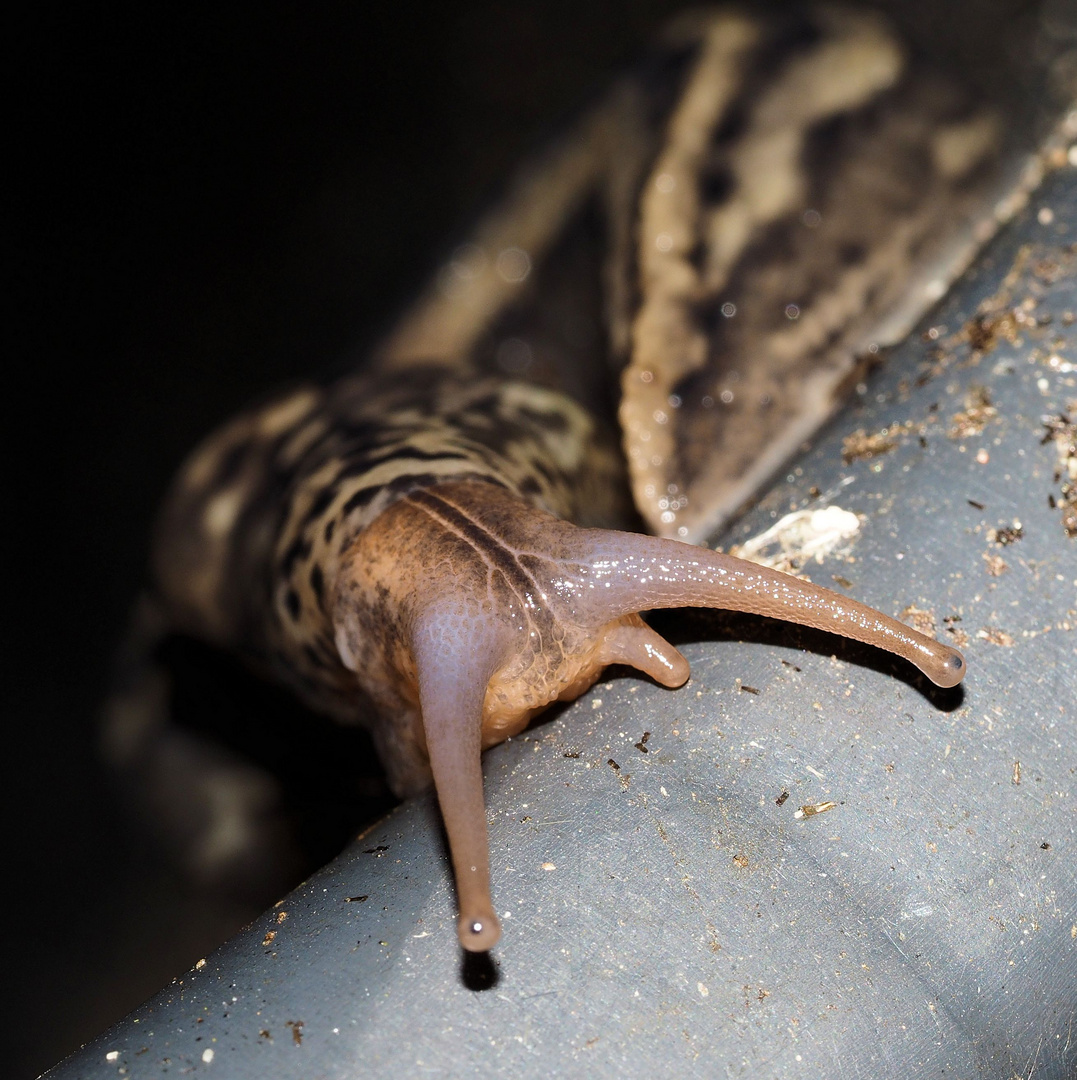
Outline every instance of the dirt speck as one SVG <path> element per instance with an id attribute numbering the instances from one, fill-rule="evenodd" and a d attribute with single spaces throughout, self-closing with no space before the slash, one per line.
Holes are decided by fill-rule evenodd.
<path id="1" fill-rule="evenodd" d="M 998 412 L 992 403 L 987 389 L 982 386 L 972 386 L 966 394 L 963 410 L 955 413 L 951 419 L 951 426 L 947 434 L 950 439 L 961 439 L 982 433 L 988 422 L 997 417 Z"/>
<path id="2" fill-rule="evenodd" d="M 1000 526 L 988 529 L 986 536 L 988 541 L 1003 547 L 1011 545 L 1022 539 L 1024 535 L 1024 528 L 1020 520 L 1014 520 L 1010 526 Z"/>
<path id="3" fill-rule="evenodd" d="M 871 434 L 863 429 L 858 429 L 843 439 L 842 448 L 842 462 L 847 465 L 859 460 L 867 460 L 891 452 L 897 445 L 897 439 L 893 437 L 887 429 Z"/>
<path id="4" fill-rule="evenodd" d="M 914 605 L 909 605 L 899 613 L 899 619 L 927 637 L 936 637 L 936 622 L 934 613 L 929 610 L 919 608 Z"/>

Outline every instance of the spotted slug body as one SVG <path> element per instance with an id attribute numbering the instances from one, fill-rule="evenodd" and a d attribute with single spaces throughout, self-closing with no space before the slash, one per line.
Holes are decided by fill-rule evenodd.
<path id="1" fill-rule="evenodd" d="M 687 661 L 639 618 L 643 610 L 682 606 L 727 607 L 821 628 L 897 653 L 943 687 L 957 684 L 966 672 L 961 654 L 870 608 L 797 579 L 678 540 L 703 538 L 828 414 L 862 347 L 909 324 L 911 310 L 938 294 L 909 286 L 913 266 L 957 266 L 968 251 L 972 202 L 988 163 L 994 122 L 949 87 L 909 65 L 902 47 L 874 16 L 826 8 L 765 24 L 733 11 L 693 17 L 673 27 L 648 69 L 622 83 L 521 179 L 359 372 L 327 384 L 299 386 L 249 411 L 210 437 L 183 468 L 161 515 L 154 557 L 157 595 L 172 625 L 236 652 L 339 721 L 370 725 L 394 790 L 407 795 L 434 783 L 449 836 L 460 908 L 459 941 L 470 951 L 489 949 L 501 932 L 491 903 L 480 753 L 521 729 L 546 705 L 578 695 L 611 663 L 630 664 L 671 688 L 688 678 Z M 635 506 L 657 537 L 602 528 L 626 517 L 624 466 L 606 427 L 584 407 L 611 401 L 610 380 L 620 385 L 618 409 Z M 605 319 L 586 313 L 597 296 Z"/>

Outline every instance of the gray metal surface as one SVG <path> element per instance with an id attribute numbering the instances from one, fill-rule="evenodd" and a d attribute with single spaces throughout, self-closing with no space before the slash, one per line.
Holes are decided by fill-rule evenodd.
<path id="1" fill-rule="evenodd" d="M 1060 170 L 927 325 L 946 326 L 934 342 L 917 335 L 736 530 L 735 540 L 760 532 L 790 510 L 833 503 L 864 517 L 849 552 L 805 571 L 893 614 L 915 607 L 947 638 L 965 635 L 970 677 L 959 691 L 936 692 L 906 667 L 866 649 L 762 621 L 691 615 L 670 621 L 694 669 L 688 686 L 672 693 L 633 677 L 611 678 L 555 717 L 486 755 L 485 764 L 495 898 L 506 932 L 489 964 L 464 964 L 456 942 L 450 876 L 436 815 L 429 800 L 404 805 L 235 939 L 49 1074 L 55 1080 L 200 1074 L 246 1077 L 651 1075 L 757 1077 L 1072 1077 L 1077 1070 L 1077 543 L 1061 526 L 1057 443 L 1044 441 L 1043 417 L 1063 414 L 1077 399 L 1077 254 L 1077 169 Z M 1003 317 L 1031 298 L 1024 320 L 984 324 L 982 357 L 950 339 L 991 295 Z M 845 465 L 842 440 L 857 428 L 874 435 L 888 429 L 889 451 Z M 991 532 L 1018 522 L 1022 535 L 1007 547 Z M 798 806 L 833 801 L 827 813 L 797 818 Z M 980 401 L 983 430 L 959 414 Z"/>

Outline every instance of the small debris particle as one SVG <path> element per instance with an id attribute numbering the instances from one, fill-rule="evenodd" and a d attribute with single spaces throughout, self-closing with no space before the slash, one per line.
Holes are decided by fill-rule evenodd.
<path id="1" fill-rule="evenodd" d="M 843 576 L 841 575 L 832 575 L 832 580 L 843 588 L 849 589 L 853 588 L 853 583 Z"/>
<path id="2" fill-rule="evenodd" d="M 948 437 L 955 440 L 981 434 L 989 421 L 997 417 L 998 412 L 992 403 L 987 389 L 982 386 L 971 386 L 965 397 L 964 408 L 951 418 L 951 426 L 948 432 Z"/>
<path id="3" fill-rule="evenodd" d="M 1063 531 L 1070 539 L 1077 538 L 1077 422 L 1072 415 L 1077 408 L 1077 400 L 1069 403 L 1069 412 L 1043 418 L 1042 422 L 1045 432 L 1042 443 L 1054 441 L 1057 455 L 1057 462 L 1054 479 L 1060 486 L 1059 494 L 1050 496 L 1051 509 L 1061 509 Z"/>
<path id="4" fill-rule="evenodd" d="M 262 942 L 262 947 L 267 947 L 272 944 L 277 934 L 276 930 L 269 930 L 265 935 Z"/>
<path id="5" fill-rule="evenodd" d="M 746 684 L 741 684 L 739 688 L 742 692 L 748 693 L 754 695 L 760 695 L 760 690 L 754 687 L 750 686 Z"/>
<path id="6" fill-rule="evenodd" d="M 782 806 L 788 799 L 790 794 L 787 790 L 783 790 L 775 800 L 775 804 L 778 806 Z"/>
<path id="7" fill-rule="evenodd" d="M 1021 764 L 1019 760 L 1013 762 L 1012 777 L 1012 783 L 1016 786 L 1021 784 Z"/>
<path id="8" fill-rule="evenodd" d="M 700 996 L 705 998 L 709 996 L 709 988 L 701 981 L 697 983 L 697 989 Z"/>
<path id="9" fill-rule="evenodd" d="M 858 429 L 843 439 L 842 448 L 842 459 L 844 464 L 848 465 L 856 461 L 869 459 L 889 453 L 897 446 L 897 440 L 892 437 L 887 429 L 874 434 L 869 434 L 863 429 Z"/>
<path id="10" fill-rule="evenodd" d="M 1024 529 L 1022 523 L 1015 519 L 1011 526 L 1001 526 L 997 528 L 988 530 L 987 535 L 988 542 L 996 543 L 1000 546 L 1008 546 L 1022 539 L 1024 535 Z"/>
<path id="11" fill-rule="evenodd" d="M 367 854 L 371 854 L 378 858 L 382 857 L 389 849 L 389 845 L 379 845 L 369 849 L 363 849 L 363 853 Z"/>
<path id="12" fill-rule="evenodd" d="M 935 637 L 936 631 L 936 623 L 934 614 L 929 610 L 921 609 L 914 605 L 909 605 L 899 613 L 899 618 L 922 634 L 928 637 Z"/>
<path id="13" fill-rule="evenodd" d="M 215 1054 L 214 1050 L 211 1048 L 207 1048 L 202 1052 L 201 1059 L 207 1065 L 213 1061 Z"/>
<path id="14" fill-rule="evenodd" d="M 795 672 L 799 673 L 802 672 L 802 668 L 795 664 L 789 661 L 783 659 L 781 662 L 782 665 L 791 668 Z"/>
<path id="15" fill-rule="evenodd" d="M 288 911 L 279 911 L 275 917 L 277 924 L 280 925 L 284 923 L 288 917 Z"/>
<path id="16" fill-rule="evenodd" d="M 1001 338 L 1013 343 L 1017 340 L 1017 319 L 1013 311 L 1005 311 L 998 313 L 977 315 L 967 323 L 964 329 L 964 335 L 972 349 L 981 354 L 989 352 L 995 348 Z"/>
<path id="17" fill-rule="evenodd" d="M 579 759 L 581 755 L 580 751 L 574 748 L 573 749 L 565 751 L 562 756 L 567 759 Z"/>
<path id="18" fill-rule="evenodd" d="M 110 1051 L 105 1055 L 108 1062 L 114 1062 L 118 1060 L 119 1056 L 119 1052 L 114 1050 Z"/>
<path id="19" fill-rule="evenodd" d="M 292 1032 L 292 1038 L 294 1045 L 299 1046 L 302 1042 L 302 1030 L 304 1026 L 304 1021 L 287 1021 L 285 1026 L 289 1027 Z"/>
<path id="20" fill-rule="evenodd" d="M 366 902 L 369 898 L 369 894 L 361 894 L 363 895 L 350 896 L 345 898 L 345 902 Z"/>
<path id="21" fill-rule="evenodd" d="M 556 870 L 557 868 L 555 864 L 549 861 L 541 863 L 541 869 L 548 872 Z"/>
<path id="22" fill-rule="evenodd" d="M 206 960 L 207 959 L 203 958 L 198 960 L 194 966 L 195 970 L 202 970 L 206 965 Z"/>
<path id="23" fill-rule="evenodd" d="M 627 773 L 623 772 L 619 764 L 613 758 L 607 759 L 607 764 L 612 768 L 619 778 L 623 791 L 626 792 L 629 790 L 631 776 Z"/>
<path id="24" fill-rule="evenodd" d="M 729 554 L 785 572 L 795 574 L 807 561 L 814 560 L 821 564 L 826 557 L 847 553 L 852 540 L 860 530 L 860 520 L 856 514 L 833 505 L 818 509 L 795 511 L 785 515 L 763 532 L 729 548 Z"/>
<path id="25" fill-rule="evenodd" d="M 979 502 L 971 499 L 966 499 L 967 503 L 972 507 L 980 511 L 986 510 L 985 504 Z"/>
<path id="26" fill-rule="evenodd" d="M 815 816 L 829 811 L 837 806 L 836 801 L 825 801 L 814 804 L 803 805 L 795 812 L 794 817 L 798 819 Z"/>
<path id="27" fill-rule="evenodd" d="M 1072 484 L 1063 484 L 1062 489 L 1062 500 L 1059 504 L 1063 511 L 1062 518 L 1063 530 L 1068 538 L 1077 538 L 1077 483 Z"/>
<path id="28" fill-rule="evenodd" d="M 645 731 L 642 736 L 639 742 L 634 744 L 636 749 L 643 753 L 648 753 L 647 744 L 650 738 L 651 733 L 649 731 Z"/>
<path id="29" fill-rule="evenodd" d="M 749 861 L 747 856 L 741 853 L 734 856 L 732 861 L 738 868 L 745 869 L 749 867 Z"/>
<path id="30" fill-rule="evenodd" d="M 895 766 L 894 763 L 887 763 L 884 767 L 885 771 L 892 774 L 895 770 Z"/>
<path id="31" fill-rule="evenodd" d="M 1006 632 L 998 628 L 992 627 L 986 627 L 977 632 L 977 638 L 1001 647 L 1012 647 L 1015 643 L 1014 638 Z"/>
<path id="32" fill-rule="evenodd" d="M 993 577 L 999 577 L 1010 569 L 1008 564 L 1000 556 L 986 552 L 984 552 L 983 557 L 987 565 L 987 573 Z"/>
<path id="33" fill-rule="evenodd" d="M 967 646 L 969 642 L 969 637 L 967 633 L 956 625 L 962 621 L 961 616 L 956 614 L 944 617 L 943 621 L 946 625 L 946 632 L 952 636 L 954 643 L 957 647 L 963 648 Z"/>
<path id="34" fill-rule="evenodd" d="M 1050 842 L 1044 842 L 1040 844 L 1040 849 L 1045 851 L 1050 850 L 1051 846 Z"/>
<path id="35" fill-rule="evenodd" d="M 259 1031 L 259 1037 L 267 1040 L 271 1040 L 271 1032 L 267 1029 L 264 1028 Z"/>
<path id="36" fill-rule="evenodd" d="M 975 457 L 976 462 L 981 465 L 985 465 L 989 463 L 990 459 L 990 454 L 986 449 L 981 448 L 977 450 Z"/>

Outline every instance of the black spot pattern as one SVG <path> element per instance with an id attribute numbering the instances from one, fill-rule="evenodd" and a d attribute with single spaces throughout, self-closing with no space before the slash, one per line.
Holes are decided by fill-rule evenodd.
<path id="1" fill-rule="evenodd" d="M 467 378 L 438 367 L 422 374 L 347 376 L 325 386 L 283 431 L 261 419 L 288 405 L 288 397 L 277 398 L 239 419 L 205 486 L 193 492 L 181 487 L 177 520 L 198 521 L 221 489 L 241 495 L 241 505 L 224 543 L 206 543 L 201 556 L 219 585 L 212 598 L 226 617 L 215 616 L 234 646 L 263 668 L 268 666 L 314 707 L 337 717 L 350 715 L 356 708 L 355 682 L 336 655 L 331 607 L 341 555 L 373 519 L 401 496 L 449 480 L 476 479 L 503 485 L 566 517 L 578 512 L 573 500 L 588 488 L 588 477 L 567 469 L 558 461 L 593 462 L 594 456 L 579 447 L 593 436 L 589 419 L 567 399 L 545 392 L 538 398 L 500 380 Z M 269 426 L 273 437 L 258 434 Z"/>

